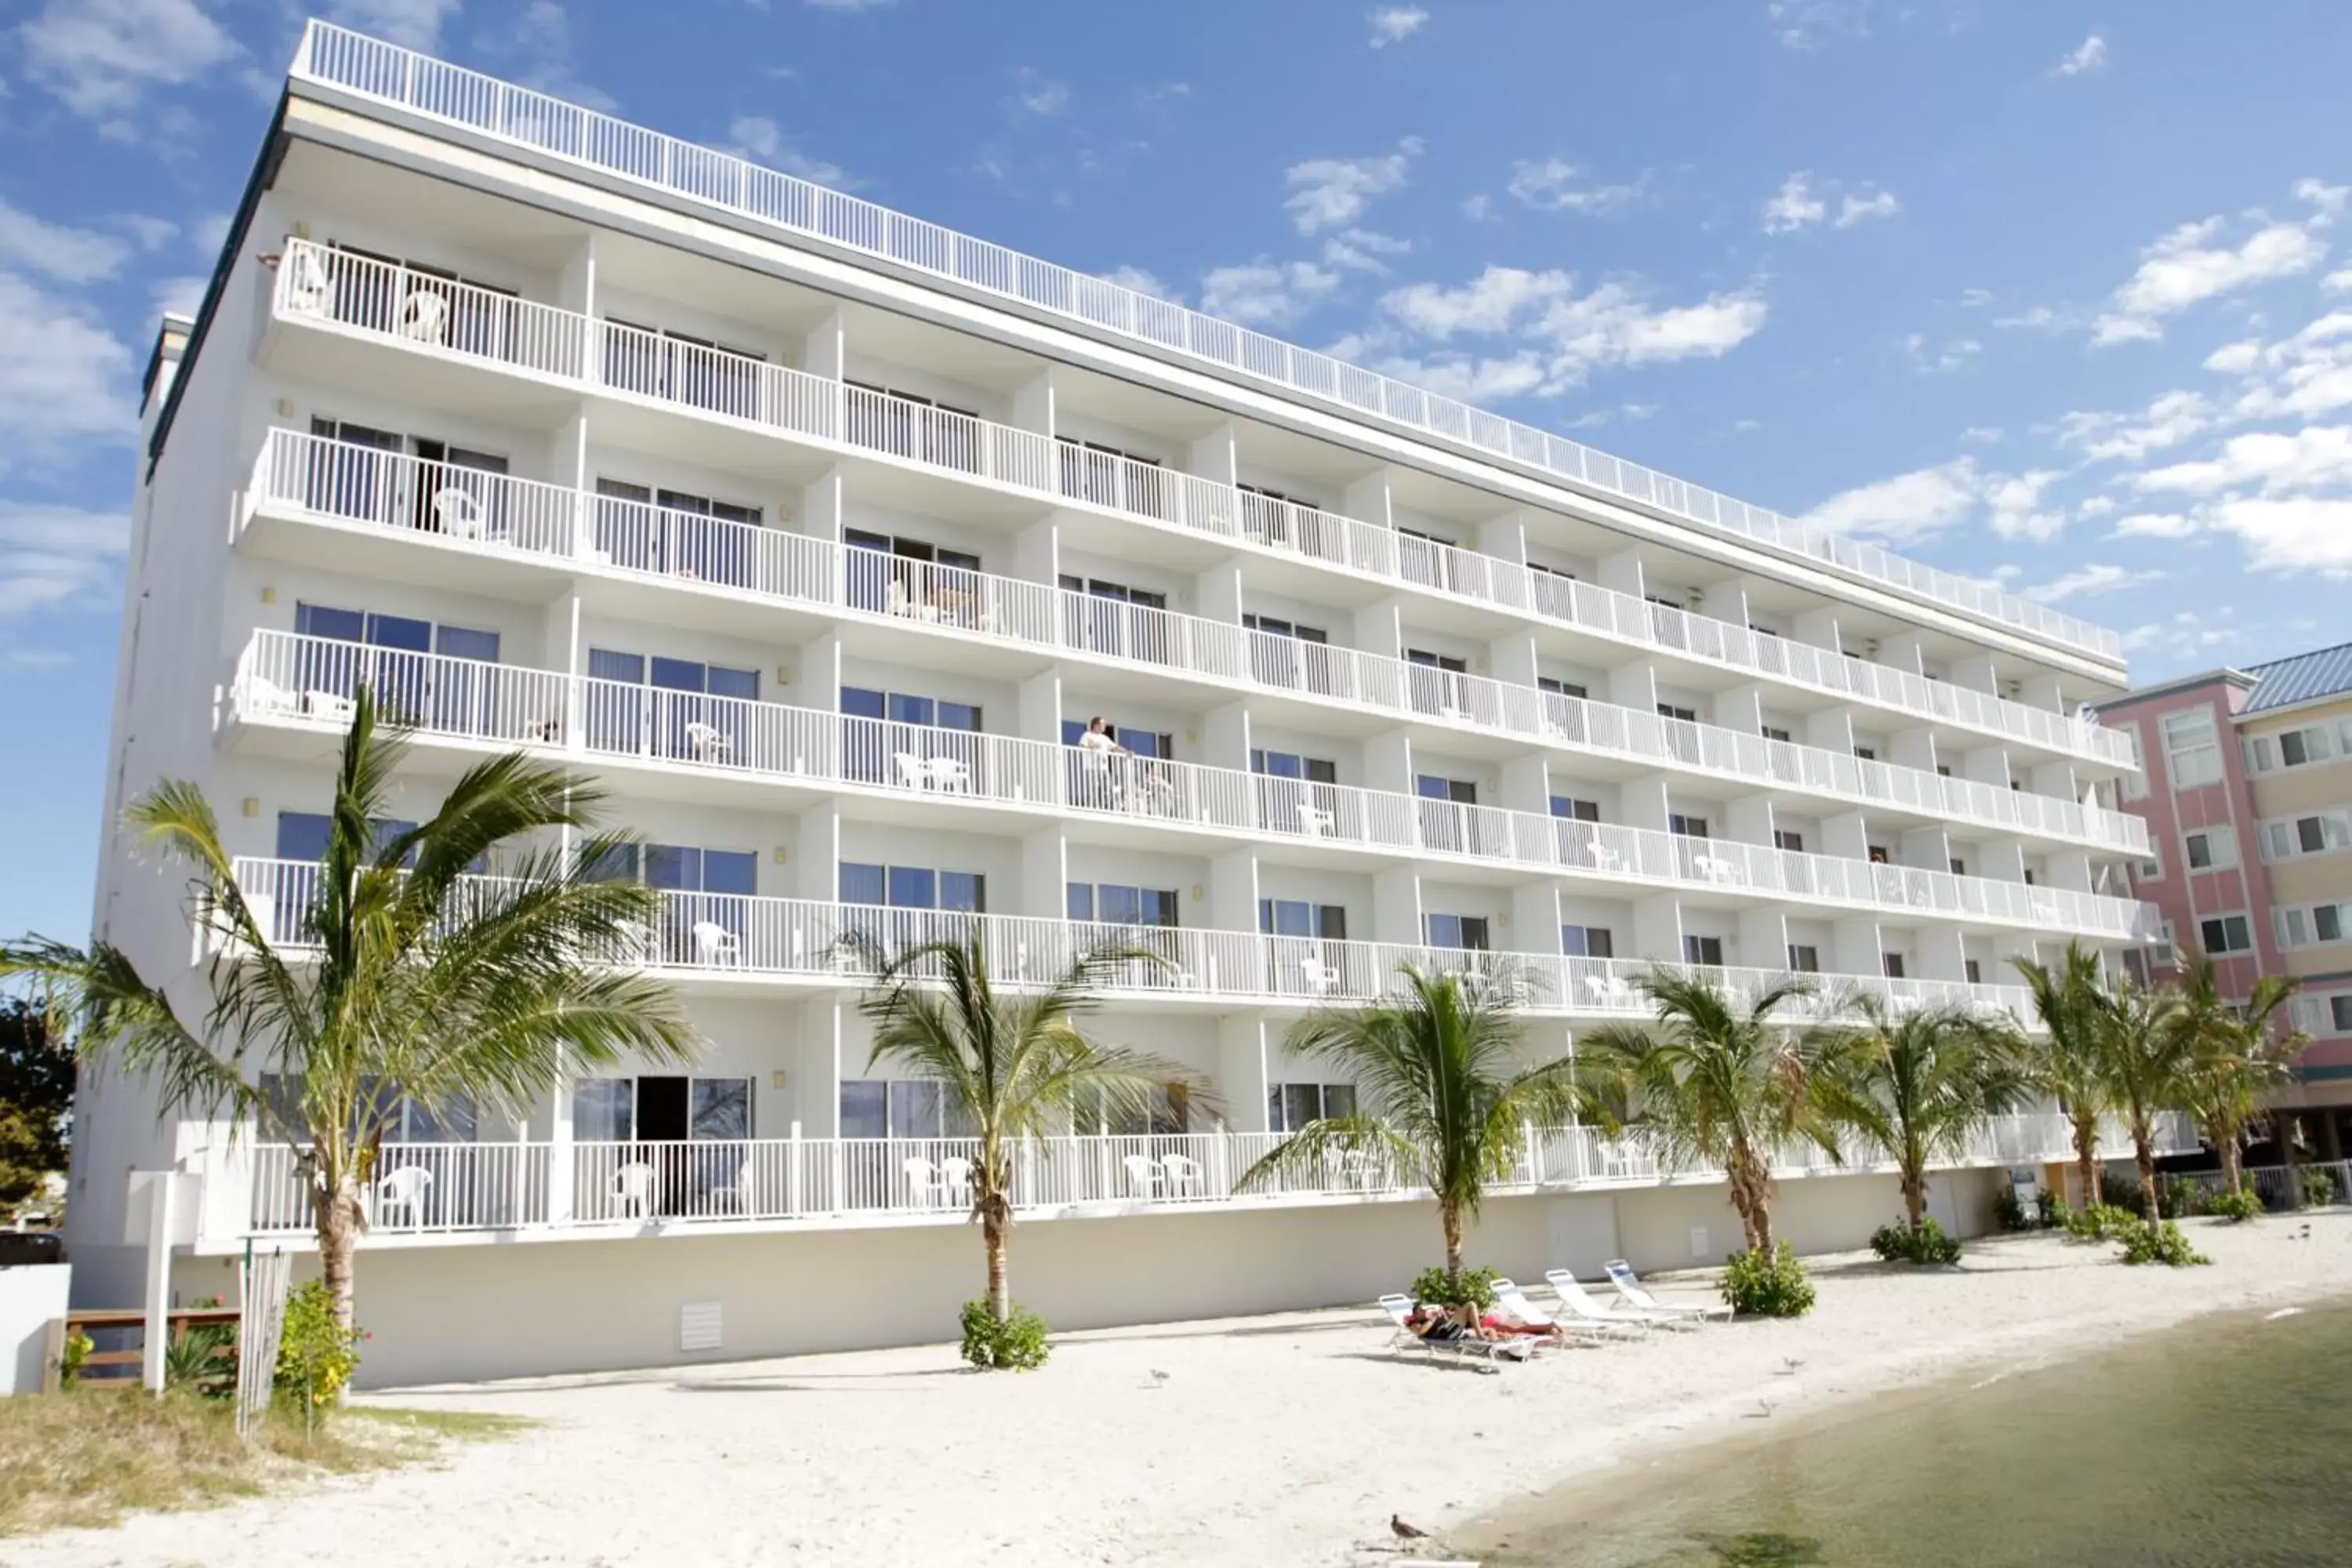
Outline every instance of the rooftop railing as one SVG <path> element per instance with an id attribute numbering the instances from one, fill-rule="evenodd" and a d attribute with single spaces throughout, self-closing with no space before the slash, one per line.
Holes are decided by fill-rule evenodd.
<path id="1" fill-rule="evenodd" d="M 2094 722 L 1705 616 L 1598 585 L 1161 467 L 711 347 L 687 342 L 301 239 L 289 239 L 275 291 L 278 311 L 290 319 L 330 322 L 419 349 L 445 352 L 793 434 L 1284 552 L 1675 655 L 1698 659 L 2112 764 L 2135 765 L 2127 739 Z"/>
<path id="2" fill-rule="evenodd" d="M 1352 702 L 1416 718 L 1479 726 L 1573 750 L 1587 750 L 1926 814 L 1939 815 L 2137 852 L 2147 847 L 2146 823 L 2128 814 L 1696 722 L 1080 593 L 482 472 L 276 431 L 257 458 L 250 504 L 436 534 L 463 542 L 857 612 L 1313 699 Z"/>
<path id="3" fill-rule="evenodd" d="M 824 782 L 918 794 L 941 805 L 990 802 L 1231 834 L 1495 861 L 1642 886 L 1668 882 L 1719 892 L 2071 931 L 2121 940 L 2152 930 L 2150 906 L 2092 893 L 1410 795 L 789 706 L 267 630 L 255 633 L 231 693 L 247 722 L 339 721 L 361 686 L 374 691 L 388 711 L 420 732 L 509 744 L 541 744 L 803 784 Z"/>
<path id="4" fill-rule="evenodd" d="M 320 84 L 846 249 L 1044 313 L 1108 331 L 1451 444 L 1552 482 L 1634 506 L 2108 661 L 2121 660 L 2118 635 L 1992 586 L 1772 512 L 1340 361 L 1110 282 L 931 225 L 739 158 L 637 127 L 575 105 L 314 19 L 309 26 L 290 73 L 294 79 Z"/>

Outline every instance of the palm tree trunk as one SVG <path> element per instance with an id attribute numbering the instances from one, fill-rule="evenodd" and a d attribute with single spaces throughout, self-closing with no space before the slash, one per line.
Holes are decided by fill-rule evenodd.
<path id="1" fill-rule="evenodd" d="M 1745 1149 L 1734 1151 L 1727 1173 L 1730 1199 L 1742 1223 L 1745 1238 L 1750 1250 L 1769 1254 L 1772 1246 L 1768 1197 L 1763 1184 L 1769 1176 Z"/>
<path id="2" fill-rule="evenodd" d="M 2272 1122 L 2278 1144 L 2284 1172 L 2286 1206 L 2291 1210 L 2305 1207 L 2305 1194 L 2297 1155 L 2295 1133 L 2300 1122 L 2299 1115 L 2278 1113 L 2273 1116 Z"/>
<path id="3" fill-rule="evenodd" d="M 317 1208 L 317 1233 L 320 1251 L 321 1277 L 340 1327 L 348 1333 L 354 1323 L 354 1260 L 362 1215 L 356 1184 L 348 1177 L 338 1177 L 331 1187 L 322 1178 L 313 1196 Z"/>
<path id="4" fill-rule="evenodd" d="M 1000 1323 L 1009 1320 L 1011 1307 L 1008 1269 L 1008 1220 L 999 1213 L 997 1205 L 990 1203 L 982 1209 L 982 1226 L 987 1264 L 987 1289 L 991 1313 Z"/>
<path id="5" fill-rule="evenodd" d="M 1452 1200 L 1442 1200 L 1441 1205 L 1441 1218 L 1444 1238 L 1446 1265 L 1449 1279 L 1458 1282 L 1463 1261 L 1463 1229 L 1459 1205 Z"/>
<path id="6" fill-rule="evenodd" d="M 2086 1208 L 2097 1205 L 2101 1200 L 2100 1172 L 2096 1158 L 2097 1123 L 2095 1117 L 2078 1115 L 2074 1118 L 2074 1139 L 2077 1160 L 2078 1183 L 2082 1195 L 2082 1205 Z"/>
<path id="7" fill-rule="evenodd" d="M 2152 1226 L 2161 1223 L 2155 1160 L 2151 1138 L 2138 1128 L 2134 1129 L 2134 1140 L 2136 1161 L 2142 1189 L 2144 1219 Z"/>
<path id="8" fill-rule="evenodd" d="M 1908 1225 L 1913 1231 L 1917 1231 L 1925 1215 L 1927 1205 L 1924 1172 L 1907 1163 L 1900 1179 Z"/>
<path id="9" fill-rule="evenodd" d="M 2243 1184 L 2242 1169 L 2242 1154 L 2236 1128 L 2217 1131 L 2215 1140 L 2223 1170 L 2226 1191 L 2233 1195 L 2241 1192 Z"/>

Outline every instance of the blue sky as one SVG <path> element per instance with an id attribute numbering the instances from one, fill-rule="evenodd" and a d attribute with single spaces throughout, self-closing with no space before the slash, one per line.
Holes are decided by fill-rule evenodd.
<path id="1" fill-rule="evenodd" d="M 1062 262 L 1119 276 L 1304 342 L 1342 352 L 1749 500 L 1873 536 L 2123 630 L 2137 678 L 2260 659 L 2352 636 L 2352 174 L 2340 67 L 2352 54 L 2352 7 L 1941 0 L 1727 0 L 1629 6 L 1541 0 L 1423 0 L 1418 5 L 1214 0 L 1144 8 L 1086 0 L 671 0 L 660 8 L 536 0 L 338 0 L 337 18 Z M 0 30 L 0 720 L 14 742 L 0 796 L 14 844 L 0 891 L 0 931 L 85 930 L 109 717 L 137 382 L 159 307 L 194 300 L 254 156 L 301 18 L 284 0 L 17 0 Z"/>

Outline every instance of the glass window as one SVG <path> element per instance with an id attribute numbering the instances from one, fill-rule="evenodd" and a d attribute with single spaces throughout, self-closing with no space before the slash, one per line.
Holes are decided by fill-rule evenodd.
<path id="1" fill-rule="evenodd" d="M 749 1079 L 736 1078 L 712 1079 L 695 1078 L 690 1084 L 690 1138 L 697 1140 L 741 1140 L 751 1136 L 751 1086 Z"/>
<path id="2" fill-rule="evenodd" d="M 888 1109 L 890 1137 L 937 1137 L 942 1135 L 942 1086 L 935 1079 L 901 1079 L 888 1082 Z"/>
<path id="3" fill-rule="evenodd" d="M 1613 957 L 1613 936 L 1610 928 L 1562 925 L 1562 950 L 1565 956 L 1607 959 Z"/>
<path id="4" fill-rule="evenodd" d="M 1722 939 L 1718 937 L 1685 934 L 1683 940 L 1685 962 L 1689 964 L 1714 967 L 1720 967 L 1724 962 Z"/>
<path id="5" fill-rule="evenodd" d="M 2352 1032 L 2352 994 L 2334 995 L 2329 999 L 2333 1026 L 2337 1032 Z"/>
<path id="6" fill-rule="evenodd" d="M 938 907 L 938 877 L 936 871 L 923 868 L 894 866 L 887 868 L 887 902 L 890 907 L 908 909 L 933 909 Z"/>
<path id="7" fill-rule="evenodd" d="M 840 1086 L 840 1135 L 844 1138 L 883 1138 L 888 1135 L 886 1084 L 880 1080 L 844 1080 Z"/>
<path id="8" fill-rule="evenodd" d="M 2186 864 L 2192 869 L 2224 868 L 2237 865 L 2234 832 L 2227 826 L 2199 829 L 2185 836 Z"/>
<path id="9" fill-rule="evenodd" d="M 2172 785 L 2176 791 L 2221 782 L 2222 771 L 2214 715 L 2209 707 L 2166 715 L 2162 720 Z"/>
<path id="10" fill-rule="evenodd" d="M 598 1078 L 580 1080 L 574 1085 L 572 1107 L 573 1136 L 576 1142 L 624 1142 L 634 1134 L 634 1080 L 625 1078 Z"/>
<path id="11" fill-rule="evenodd" d="M 2205 951 L 2210 954 L 2233 953 L 2249 951 L 2252 947 L 2249 921 L 2243 914 L 2202 920 L 2200 923 L 2200 939 Z"/>
<path id="12" fill-rule="evenodd" d="M 1489 951 L 1487 918 L 1433 912 L 1425 914 L 1426 940 L 1431 947 L 1475 952 Z"/>
<path id="13" fill-rule="evenodd" d="M 1788 965 L 1792 973 L 1820 973 L 1820 963 L 1817 945 L 1792 943 L 1788 946 Z"/>
<path id="14" fill-rule="evenodd" d="M 1550 815 L 1555 817 L 1598 824 L 1601 819 L 1597 803 L 1564 795 L 1550 795 L 1549 800 Z"/>
<path id="15" fill-rule="evenodd" d="M 843 903 L 878 906 L 886 903 L 887 868 L 882 866 L 844 862 L 839 868 L 840 900 Z"/>
<path id="16" fill-rule="evenodd" d="M 2123 737 L 2128 752 L 2132 771 L 2121 774 L 2120 794 L 2123 800 L 2137 800 L 2145 797 L 2147 793 L 2146 765 L 2139 731 L 2137 725 L 2117 726 L 2116 732 Z"/>

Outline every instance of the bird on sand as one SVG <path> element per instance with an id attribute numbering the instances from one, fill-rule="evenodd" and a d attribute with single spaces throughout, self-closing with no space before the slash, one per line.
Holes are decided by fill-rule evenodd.
<path id="1" fill-rule="evenodd" d="M 1428 1531 L 1402 1520 L 1401 1516 L 1392 1513 L 1390 1527 L 1394 1536 L 1401 1540 L 1427 1539 Z"/>
<path id="2" fill-rule="evenodd" d="M 1153 1381 L 1155 1386 L 1164 1385 L 1170 1379 L 1171 1373 L 1163 1369 L 1150 1369 L 1150 1375 Z"/>

